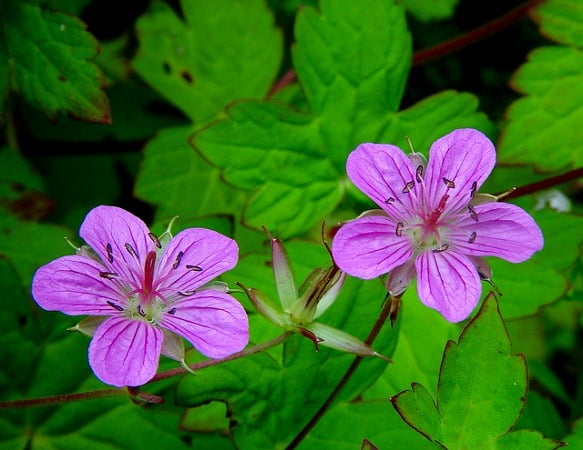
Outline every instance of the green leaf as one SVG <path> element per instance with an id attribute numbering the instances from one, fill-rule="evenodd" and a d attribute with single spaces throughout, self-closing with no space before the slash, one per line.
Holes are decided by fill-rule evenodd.
<path id="1" fill-rule="evenodd" d="M 559 43 L 581 47 L 583 47 L 583 5 L 577 0 L 548 0 L 538 5 L 530 11 L 530 14 L 539 25 L 541 33 L 547 37 Z"/>
<path id="2" fill-rule="evenodd" d="M 315 353 L 313 342 L 302 336 L 296 335 L 286 342 L 283 349 L 278 348 L 266 353 L 250 356 L 199 371 L 197 375 L 184 378 L 178 386 L 177 399 L 181 405 L 194 406 L 213 400 L 225 401 L 227 405 L 229 418 L 238 424 L 231 430 L 236 445 L 240 448 L 275 448 L 288 444 L 320 406 L 353 360 L 353 356 L 323 347 Z M 319 319 L 322 323 L 339 328 L 361 339 L 365 339 L 379 312 L 379 308 L 370 308 L 371 301 L 380 304 L 385 294 L 382 285 L 349 278 L 345 284 L 339 298 Z M 245 280 L 246 285 L 259 289 L 269 295 L 276 294 L 271 267 L 264 263 L 270 259 L 267 254 L 262 257 L 245 257 L 230 276 Z M 341 401 L 352 399 L 377 378 L 386 366 L 386 362 L 374 357 L 365 359 L 337 400 Z M 307 243 L 289 243 L 286 247 L 295 270 L 300 277 L 314 267 L 316 261 L 321 261 L 330 264 L 329 257 L 323 247 Z M 394 348 L 396 333 L 387 324 L 373 347 L 382 354 L 390 356 Z"/>
<path id="3" fill-rule="evenodd" d="M 579 418 L 574 424 L 572 432 L 563 439 L 571 448 L 583 448 L 583 419 Z"/>
<path id="4" fill-rule="evenodd" d="M 366 437 L 375 447 L 370 448 L 398 450 L 416 450 L 435 449 L 436 447 L 403 423 L 399 416 L 390 406 L 386 399 L 371 401 L 362 401 L 339 404 L 332 408 L 327 413 L 299 447 L 299 449 L 338 450 L 355 450 Z"/>
<path id="5" fill-rule="evenodd" d="M 60 113 L 66 113 L 74 117 L 92 122 L 107 123 L 111 122 L 108 100 L 102 89 L 105 83 L 105 78 L 96 64 L 91 61 L 98 54 L 98 44 L 91 34 L 86 31 L 86 26 L 78 19 L 63 13 L 43 8 L 38 0 L 8 0 L 3 3 L 3 11 L 0 27 L 4 35 L 8 61 L 3 61 L 1 65 L 8 65 L 11 69 L 12 87 L 18 91 L 26 100 L 52 117 Z"/>
<path id="6" fill-rule="evenodd" d="M 387 142 L 406 145 L 406 136 L 410 136 L 419 148 L 428 147 L 433 140 L 457 127 L 468 126 L 490 130 L 490 125 L 483 115 L 476 114 L 477 100 L 471 95 L 447 92 L 433 96 L 403 111 L 398 111 L 411 61 L 411 39 L 406 26 L 404 12 L 401 6 L 392 1 L 375 0 L 368 2 L 366 8 L 348 0 L 321 1 L 320 12 L 307 6 L 299 11 L 295 28 L 296 44 L 292 52 L 295 69 L 307 102 L 304 112 L 298 112 L 297 105 L 287 106 L 275 101 L 234 104 L 228 111 L 229 117 L 213 124 L 195 135 L 194 144 L 204 156 L 224 172 L 225 178 L 238 188 L 251 190 L 249 202 L 244 212 L 244 221 L 254 227 L 264 225 L 282 237 L 297 235 L 308 230 L 334 211 L 347 189 L 345 163 L 348 153 L 362 142 Z"/>
<path id="7" fill-rule="evenodd" d="M 427 2 L 423 0 L 403 0 L 403 4 L 406 10 L 419 20 L 424 21 L 428 21 L 441 20 L 449 18 L 453 15 L 455 8 L 459 2 L 459 0 L 438 0 L 430 2 Z"/>
<path id="8" fill-rule="evenodd" d="M 485 300 L 479 313 L 465 328 L 457 343 L 450 341 L 444 352 L 437 391 L 437 402 L 433 401 L 426 389 L 414 384 L 414 390 L 404 391 L 392 399 L 394 406 L 404 420 L 431 440 L 451 450 L 466 448 L 494 449 L 499 448 L 555 448 L 560 445 L 529 432 L 509 432 L 518 420 L 526 399 L 527 381 L 526 365 L 523 357 L 512 355 L 510 340 L 494 297 L 490 296 Z M 509 441 L 516 447 L 509 447 Z"/>
<path id="9" fill-rule="evenodd" d="M 282 36 L 275 27 L 272 15 L 261 0 L 250 0 L 243 3 L 232 0 L 214 3 L 199 1 L 180 1 L 184 20 L 180 19 L 166 3 L 154 2 L 150 10 L 137 21 L 137 29 L 140 42 L 139 50 L 133 62 L 134 68 L 147 82 L 194 121 L 201 124 L 214 118 L 220 109 L 236 98 L 255 98 L 264 94 L 276 75 L 282 55 Z"/>
<path id="10" fill-rule="evenodd" d="M 178 215 L 189 217 L 219 213 L 224 214 L 239 212 L 244 202 L 244 194 L 234 189 L 222 181 L 218 170 L 208 165 L 190 146 L 189 139 L 194 129 L 191 125 L 164 129 L 146 145 L 143 163 L 136 183 L 135 190 L 138 197 L 160 206 L 158 216 L 162 217 Z"/>
<path id="11" fill-rule="evenodd" d="M 583 120 L 583 110 L 580 106 L 583 102 L 583 50 L 572 48 L 555 46 L 538 48 L 529 54 L 528 60 L 515 74 L 512 84 L 515 89 L 525 95 L 511 105 L 507 113 L 509 122 L 503 134 L 499 147 L 499 160 L 503 163 L 519 163 L 535 165 L 539 170 L 550 171 L 563 169 L 571 165 L 578 166 L 583 165 L 583 144 L 580 136 L 579 125 Z"/>

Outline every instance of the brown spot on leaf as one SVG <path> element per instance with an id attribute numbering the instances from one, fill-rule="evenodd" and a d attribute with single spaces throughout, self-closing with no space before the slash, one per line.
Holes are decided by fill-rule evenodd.
<path id="1" fill-rule="evenodd" d="M 36 221 L 45 218 L 54 209 L 55 205 L 54 201 L 43 193 L 38 191 L 26 191 L 19 197 L 15 199 L 10 199 L 4 198 L 0 199 L 0 203 L 13 214 L 22 220 L 29 220 Z"/>
<path id="2" fill-rule="evenodd" d="M 67 79 L 64 75 L 60 74 L 59 75 L 58 77 L 59 81 L 64 82 L 68 81 L 67 80 Z"/>
<path id="3" fill-rule="evenodd" d="M 192 84 L 193 82 L 193 77 L 191 73 L 185 70 L 183 70 L 180 75 L 181 75 L 182 79 L 186 81 L 188 84 Z"/>

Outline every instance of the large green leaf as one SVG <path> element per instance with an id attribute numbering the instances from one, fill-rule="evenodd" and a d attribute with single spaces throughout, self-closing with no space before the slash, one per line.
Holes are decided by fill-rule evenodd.
<path id="1" fill-rule="evenodd" d="M 500 448 L 533 449 L 551 449 L 559 447 L 559 443 L 544 438 L 538 433 L 530 431 L 510 432 L 518 419 L 526 401 L 527 381 L 526 363 L 523 357 L 512 355 L 510 339 L 493 296 L 486 299 L 479 313 L 465 328 L 457 343 L 450 341 L 446 347 L 441 366 L 436 399 L 421 385 L 414 384 L 413 389 L 402 392 L 392 399 L 394 406 L 405 421 L 430 440 L 440 444 L 451 450 L 469 448 L 495 449 Z"/>
<path id="2" fill-rule="evenodd" d="M 347 0 L 331 1 L 321 1 L 320 11 L 307 7 L 300 10 L 295 25 L 296 44 L 292 52 L 296 73 L 307 100 L 306 112 L 298 112 L 296 108 L 273 101 L 236 104 L 228 110 L 229 117 L 212 125 L 195 135 L 194 144 L 204 156 L 224 171 L 225 178 L 239 188 L 253 190 L 244 215 L 244 221 L 255 228 L 263 225 L 285 237 L 305 232 L 332 212 L 346 191 L 347 183 L 344 166 L 348 153 L 362 142 L 390 142 L 406 147 L 406 136 L 410 136 L 418 149 L 427 148 L 433 140 L 457 127 L 467 126 L 490 130 L 489 123 L 482 114 L 476 114 L 477 100 L 470 95 L 447 92 L 433 96 L 403 111 L 398 112 L 410 65 L 411 43 L 402 7 L 392 1 L 372 0 L 365 7 Z"/>
<path id="3" fill-rule="evenodd" d="M 184 378 L 178 386 L 177 400 L 183 405 L 194 406 L 213 400 L 219 400 L 227 403 L 228 417 L 238 424 L 231 431 L 237 446 L 241 448 L 277 448 L 288 443 L 308 421 L 332 390 L 354 357 L 322 346 L 315 352 L 313 342 L 302 336 L 296 335 L 284 344 L 284 348 L 244 358 L 200 371 L 197 375 Z M 379 307 L 385 293 L 380 283 L 369 283 L 349 278 L 344 286 L 339 298 L 318 320 L 324 323 L 341 329 L 361 339 L 365 338 L 380 311 Z M 267 263 L 270 258 L 266 255 L 251 255 L 243 258 L 233 274 L 228 275 L 245 281 L 248 286 L 257 288 L 269 295 L 275 294 L 272 269 Z M 310 243 L 291 243 L 287 247 L 299 280 L 320 261 L 329 264 L 329 258 L 323 248 Z M 387 365 L 380 358 L 367 358 L 363 363 L 339 397 L 339 401 L 352 399 L 376 379 Z M 387 324 L 373 347 L 383 354 L 390 356 L 396 342 L 396 333 Z"/>
<path id="4" fill-rule="evenodd" d="M 134 69 L 151 85 L 195 122 L 202 123 L 214 118 L 219 110 L 236 98 L 254 98 L 263 95 L 277 73 L 282 55 L 282 37 L 274 25 L 273 17 L 262 0 L 209 2 L 199 0 L 180 2 L 184 20 L 178 17 L 171 7 L 161 2 L 153 2 L 151 9 L 137 21 L 137 30 L 140 43 L 140 48 L 133 62 Z"/>
<path id="5" fill-rule="evenodd" d="M 106 123 L 111 122 L 108 100 L 102 89 L 105 83 L 105 76 L 92 60 L 98 54 L 98 44 L 91 34 L 86 31 L 86 27 L 78 18 L 50 9 L 45 9 L 39 0 L 5 0 L 3 4 L 0 28 L 5 40 L 5 51 L 8 59 L 1 62 L 2 66 L 10 67 L 12 85 L 26 100 L 52 117 L 60 113 L 66 113 L 74 117 L 93 122 Z"/>
<path id="6" fill-rule="evenodd" d="M 559 43 L 581 47 L 583 47 L 583 4 L 577 0 L 547 0 L 536 6 L 530 13 L 531 15 L 539 25 L 542 34 Z"/>
<path id="7" fill-rule="evenodd" d="M 529 54 L 528 60 L 516 73 L 512 83 L 514 88 L 525 95 L 510 106 L 508 113 L 509 122 L 502 136 L 499 149 L 499 160 L 504 163 L 526 163 L 534 165 L 541 170 L 558 170 L 572 165 L 579 166 L 583 164 L 583 133 L 579 125 L 583 119 L 583 51 L 574 47 L 540 47 Z"/>

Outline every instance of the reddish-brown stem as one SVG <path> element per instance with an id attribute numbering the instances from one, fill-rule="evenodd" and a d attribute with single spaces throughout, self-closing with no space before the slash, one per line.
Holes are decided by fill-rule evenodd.
<path id="1" fill-rule="evenodd" d="M 559 175 L 545 179 L 540 181 L 516 188 L 514 191 L 504 196 L 504 200 L 515 198 L 541 191 L 579 178 L 583 176 L 583 167 L 581 167 Z"/>
<path id="2" fill-rule="evenodd" d="M 122 388 L 116 389 L 109 389 L 80 393 L 63 394 L 45 397 L 0 402 L 0 409 L 36 407 L 43 406 L 50 406 L 60 404 L 90 400 L 101 398 L 123 396 L 127 397 L 129 394 L 127 390 Z"/>
<path id="3" fill-rule="evenodd" d="M 528 14 L 531 9 L 541 3 L 544 0 L 530 0 L 501 16 L 475 29 L 446 41 L 425 49 L 421 49 L 413 54 L 412 61 L 412 66 L 418 66 L 452 53 L 488 37 L 510 26 Z M 290 69 L 272 86 L 267 96 L 270 97 L 277 92 L 293 82 L 297 78 L 294 69 Z"/>
<path id="4" fill-rule="evenodd" d="M 251 347 L 223 358 L 208 360 L 189 365 L 189 368 L 194 371 L 202 369 L 247 356 L 258 353 L 275 346 L 283 342 L 293 335 L 293 332 L 288 331 L 273 339 L 264 343 Z M 187 371 L 183 368 L 177 368 L 158 373 L 154 378 L 147 383 L 148 384 L 171 377 L 187 373 Z"/>
<path id="5" fill-rule="evenodd" d="M 286 450 L 291 450 L 295 449 L 319 421 L 351 378 L 364 359 L 362 356 L 356 356 L 338 383 L 322 405 L 310 420 L 286 448 Z M 370 347 L 377 337 L 386 321 L 395 311 L 395 302 L 399 302 L 401 298 L 394 298 L 387 294 L 383 307 L 379 316 L 375 322 L 365 342 Z"/>
<path id="6" fill-rule="evenodd" d="M 413 66 L 421 65 L 433 60 L 455 52 L 470 45 L 488 37 L 508 27 L 516 22 L 528 14 L 529 10 L 541 3 L 544 0 L 531 0 L 526 2 L 505 14 L 468 32 L 434 46 L 420 50 L 414 53 L 412 62 Z"/>

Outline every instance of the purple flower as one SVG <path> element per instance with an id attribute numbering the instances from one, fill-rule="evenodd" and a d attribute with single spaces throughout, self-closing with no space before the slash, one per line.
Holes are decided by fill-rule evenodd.
<path id="1" fill-rule="evenodd" d="M 88 213 L 80 229 L 80 235 L 94 251 L 80 248 L 77 255 L 61 257 L 38 269 L 33 280 L 32 293 L 38 304 L 45 309 L 60 311 L 69 315 L 85 315 L 94 316 L 87 326 L 93 336 L 89 348 L 89 362 L 96 376 L 106 383 L 115 386 L 138 386 L 147 382 L 156 374 L 160 353 L 179 360 L 184 356 L 182 336 L 203 354 L 211 358 L 220 358 L 242 350 L 248 342 L 248 318 L 242 306 L 219 285 L 206 283 L 236 265 L 238 258 L 238 247 L 234 240 L 213 231 L 200 228 L 186 229 L 172 238 L 169 231 L 157 238 L 140 219 L 120 208 L 109 206 L 98 206 Z"/>
<path id="2" fill-rule="evenodd" d="M 460 128 L 439 139 L 431 145 L 427 168 L 420 154 L 413 153 L 409 157 L 397 146 L 366 143 L 359 146 L 348 156 L 347 173 L 354 184 L 381 207 L 382 211 L 371 211 L 341 227 L 333 240 L 333 254 L 336 264 L 346 273 L 360 278 L 369 279 L 388 273 L 387 289 L 395 295 L 401 294 L 416 275 L 418 296 L 425 305 L 437 310 L 449 321 L 456 322 L 466 319 L 478 302 L 481 292 L 479 269 L 483 272 L 482 256 L 497 256 L 514 263 L 525 261 L 543 247 L 543 236 L 538 226 L 526 212 L 515 205 L 495 202 L 495 197 L 475 194 L 495 166 L 495 150 L 490 140 L 477 130 Z"/>

